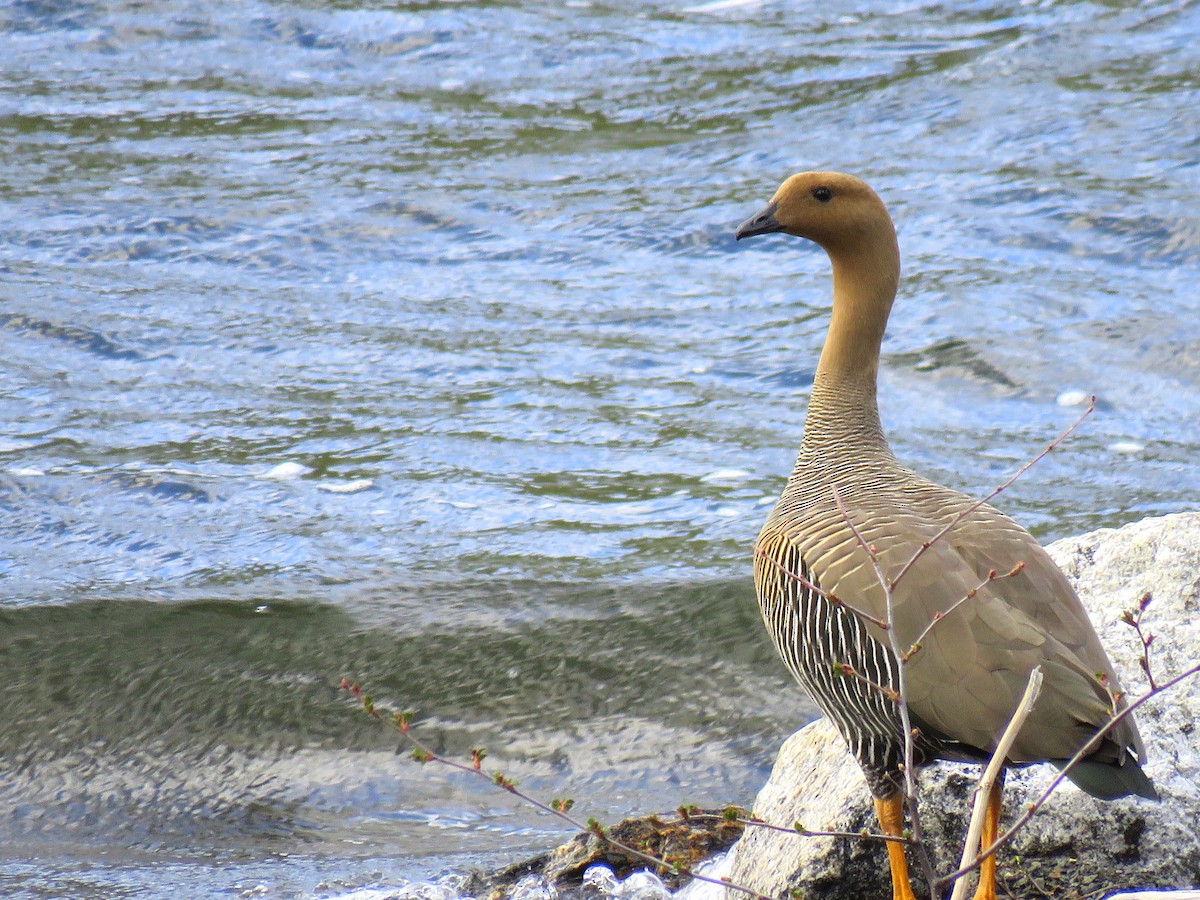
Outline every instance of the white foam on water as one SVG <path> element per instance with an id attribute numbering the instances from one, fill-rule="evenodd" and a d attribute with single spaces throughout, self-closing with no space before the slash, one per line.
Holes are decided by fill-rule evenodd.
<path id="1" fill-rule="evenodd" d="M 1074 389 L 1070 389 L 1059 393 L 1056 398 L 1056 404 L 1063 407 L 1067 407 L 1082 406 L 1087 404 L 1091 396 L 1090 392 Z"/>
<path id="2" fill-rule="evenodd" d="M 702 476 L 700 480 L 707 483 L 720 482 L 733 482 L 742 480 L 750 476 L 749 472 L 738 469 L 729 468 L 714 471 Z"/>
<path id="3" fill-rule="evenodd" d="M 370 488 L 374 486 L 374 482 L 369 479 L 357 479 L 352 481 L 340 482 L 323 482 L 317 485 L 318 490 L 324 491 L 329 493 L 346 494 L 356 493 Z"/>
<path id="4" fill-rule="evenodd" d="M 304 465 L 296 462 L 289 461 L 278 464 L 260 476 L 262 479 L 281 480 L 289 480 L 297 478 L 313 471 L 310 467 Z"/>

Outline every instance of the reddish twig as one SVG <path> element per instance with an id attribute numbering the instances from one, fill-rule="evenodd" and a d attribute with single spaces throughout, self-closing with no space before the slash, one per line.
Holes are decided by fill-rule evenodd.
<path id="1" fill-rule="evenodd" d="M 1150 651 L 1155 636 L 1151 633 L 1145 632 L 1141 626 L 1141 619 L 1152 600 L 1151 592 L 1147 592 L 1140 598 L 1137 610 L 1126 610 L 1120 619 L 1134 629 L 1141 644 L 1142 650 L 1139 664 L 1145 675 L 1152 690 L 1158 688 L 1151 668 Z"/>
<path id="2" fill-rule="evenodd" d="M 1153 689 L 1113 715 L 1080 749 L 1062 768 L 1048 786 L 1036 800 L 1028 804 L 1025 811 L 1005 832 L 995 839 L 989 847 L 983 849 L 973 863 L 938 879 L 936 887 L 941 888 L 975 869 L 983 860 L 992 855 L 1009 842 L 1028 822 L 1044 804 L 1077 764 L 1089 756 L 1112 729 L 1150 699 L 1166 691 L 1190 677 L 1200 674 L 1200 662 Z"/>
<path id="3" fill-rule="evenodd" d="M 898 704 L 901 700 L 901 695 L 896 689 L 879 683 L 858 672 L 853 666 L 847 663 L 834 663 L 833 667 L 836 674 L 854 679 L 879 692 L 890 701 Z"/>
<path id="4" fill-rule="evenodd" d="M 892 588 L 905 576 L 928 549 L 939 541 L 964 519 L 989 502 L 1008 488 L 1070 436 L 1095 409 L 1096 398 L 1093 394 L 1089 399 L 1088 406 L 1077 420 L 1050 442 L 1042 451 L 1019 468 L 1014 474 L 984 497 L 975 501 L 960 512 L 928 541 L 924 543 L 902 567 L 891 583 Z"/>
<path id="5" fill-rule="evenodd" d="M 433 751 L 411 732 L 412 711 L 394 712 L 378 707 L 357 683 L 342 678 L 341 687 L 358 700 L 366 713 L 372 717 L 390 723 L 411 747 L 413 759 L 420 763 L 435 762 L 484 779 L 532 806 L 559 819 L 579 831 L 589 832 L 618 850 L 656 869 L 660 868 L 678 876 L 683 876 L 740 892 L 758 900 L 778 900 L 723 878 L 713 878 L 698 873 L 688 867 L 672 863 L 628 845 L 611 836 L 597 820 L 591 817 L 584 823 L 568 813 L 575 801 L 568 799 L 554 799 L 547 805 L 519 789 L 515 781 L 499 772 L 486 770 L 482 764 L 487 752 L 481 748 L 471 749 L 471 763 L 467 764 L 441 756 Z"/>
<path id="6" fill-rule="evenodd" d="M 877 549 L 868 543 L 852 519 L 835 485 L 831 493 L 839 511 L 861 548 L 867 553 L 885 596 L 885 629 L 893 656 L 897 661 L 897 682 L 894 689 L 899 698 L 897 705 L 903 738 L 904 764 L 903 776 L 905 801 L 908 809 L 916 855 L 926 881 L 930 887 L 930 895 L 935 897 L 934 883 L 936 877 L 930 857 L 924 842 L 924 835 L 919 811 L 915 756 L 915 734 L 908 709 L 907 666 L 895 627 L 895 580 L 888 581 L 879 562 Z"/>
<path id="7" fill-rule="evenodd" d="M 711 813 L 697 812 L 695 807 L 679 807 L 678 812 L 683 820 L 722 820 L 734 822 L 745 827 L 752 827 L 789 834 L 795 834 L 808 837 L 861 838 L 884 841 L 889 841 L 906 844 L 911 842 L 909 838 L 897 835 L 888 835 L 871 832 L 866 829 L 855 832 L 807 829 L 797 820 L 791 827 L 771 824 L 760 818 L 752 815 L 747 816 L 737 815 L 738 807 L 727 807 L 721 817 Z"/>
<path id="8" fill-rule="evenodd" d="M 801 822 L 797 821 L 791 827 L 775 825 L 756 818 L 738 818 L 739 823 L 747 827 L 756 827 L 768 830 L 808 837 L 818 837 L 864 839 L 905 844 L 913 843 L 911 839 L 900 835 L 888 835 L 870 831 L 866 829 L 855 832 L 824 830 L 814 830 L 806 828 Z"/>
<path id="9" fill-rule="evenodd" d="M 855 607 L 838 597 L 819 587 L 815 583 L 789 568 L 785 564 L 771 556 L 767 552 L 756 546 L 754 552 L 756 558 L 765 560 L 773 565 L 787 577 L 795 581 L 806 589 L 827 600 L 831 605 L 843 608 L 860 618 L 878 627 L 882 630 L 887 630 L 888 626 L 886 622 L 873 616 L 865 611 Z"/>
<path id="10" fill-rule="evenodd" d="M 1024 562 L 1018 562 L 1009 572 L 998 575 L 995 569 L 990 570 L 987 576 L 977 585 L 943 611 L 936 612 L 929 623 L 913 642 L 902 657 L 902 661 L 906 663 L 919 651 L 924 640 L 936 625 L 963 604 L 974 598 L 983 587 L 994 581 L 1014 576 L 1024 569 Z"/>

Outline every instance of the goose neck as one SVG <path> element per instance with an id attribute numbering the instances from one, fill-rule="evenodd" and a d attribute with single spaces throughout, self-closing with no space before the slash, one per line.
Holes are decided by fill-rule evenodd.
<path id="1" fill-rule="evenodd" d="M 886 448 L 877 407 L 877 378 L 881 345 L 889 313 L 894 300 L 899 276 L 898 254 L 893 233 L 890 241 L 876 243 L 872 252 L 830 253 L 833 269 L 834 296 L 829 330 L 816 372 L 806 425 L 805 446 L 833 443 L 854 448 Z"/>

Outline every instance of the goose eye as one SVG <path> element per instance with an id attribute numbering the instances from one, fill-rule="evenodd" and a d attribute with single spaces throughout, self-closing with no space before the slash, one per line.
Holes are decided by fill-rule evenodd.
<path id="1" fill-rule="evenodd" d="M 812 190 L 812 196 L 820 202 L 822 203 L 826 203 L 830 201 L 833 195 L 832 191 L 827 187 L 821 186 Z"/>

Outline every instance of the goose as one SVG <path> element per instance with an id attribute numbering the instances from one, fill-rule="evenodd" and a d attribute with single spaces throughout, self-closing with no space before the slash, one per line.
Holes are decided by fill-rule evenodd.
<path id="1" fill-rule="evenodd" d="M 1042 691 L 1004 760 L 1011 767 L 1050 761 L 1063 767 L 1124 705 L 1117 675 L 1070 582 L 1028 531 L 997 509 L 922 477 L 895 458 L 882 429 L 876 398 L 880 348 L 900 277 L 900 255 L 892 219 L 878 195 L 858 177 L 836 172 L 802 172 L 785 180 L 765 208 L 736 228 L 736 240 L 780 232 L 814 242 L 825 250 L 831 263 L 833 288 L 829 328 L 813 381 L 800 452 L 786 486 L 758 535 L 754 558 L 755 587 L 764 624 L 786 667 L 837 728 L 864 772 L 883 834 L 902 835 L 904 742 L 899 709 L 900 665 L 905 665 L 906 705 L 914 731 L 916 764 L 935 760 L 984 761 L 989 758 L 1019 702 L 1034 666 L 1043 670 Z M 1107 800 L 1129 795 L 1157 798 L 1142 768 L 1146 752 L 1132 717 L 1125 717 L 1067 777 L 1090 795 Z M 893 900 L 914 900 L 903 843 L 887 841 Z M 1003 790 L 1000 779 L 989 793 L 980 845 L 989 847 L 998 833 Z M 974 900 L 996 900 L 996 857 L 983 861 Z M 891 624 L 883 579 L 893 583 Z M 888 629 L 893 629 L 903 653 L 894 653 Z"/>

